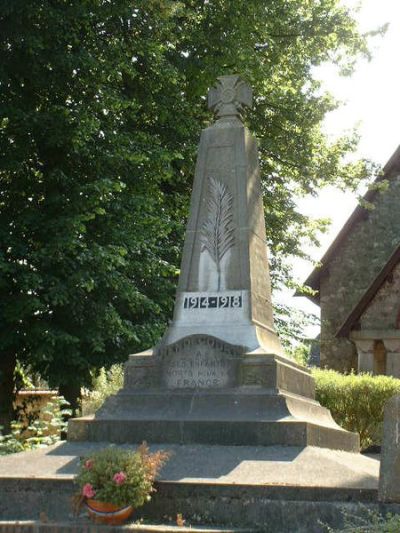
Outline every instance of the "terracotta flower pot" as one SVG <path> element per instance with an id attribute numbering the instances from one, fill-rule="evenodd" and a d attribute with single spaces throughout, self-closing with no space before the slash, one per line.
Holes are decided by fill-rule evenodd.
<path id="1" fill-rule="evenodd" d="M 113 504 L 99 501 L 92 499 L 87 499 L 86 503 L 90 517 L 95 523 L 99 523 L 113 525 L 120 525 L 132 515 L 134 508 L 130 505 L 121 507 Z"/>

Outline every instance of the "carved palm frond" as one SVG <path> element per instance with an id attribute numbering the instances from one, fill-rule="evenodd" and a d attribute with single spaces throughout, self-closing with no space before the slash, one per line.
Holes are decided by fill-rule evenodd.
<path id="1" fill-rule="evenodd" d="M 211 177 L 210 176 L 209 181 L 208 217 L 201 229 L 201 237 L 202 251 L 207 250 L 215 263 L 217 267 L 218 272 L 220 272 L 220 262 L 228 250 L 234 245 L 235 239 L 234 233 L 235 229 L 233 222 L 233 197 L 225 184 Z"/>

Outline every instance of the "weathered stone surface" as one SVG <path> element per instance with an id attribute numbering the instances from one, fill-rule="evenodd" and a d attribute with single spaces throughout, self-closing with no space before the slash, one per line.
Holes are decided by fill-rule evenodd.
<path id="1" fill-rule="evenodd" d="M 113 397 L 97 412 L 95 417 L 83 417 L 69 421 L 68 436 L 69 441 L 106 441 L 120 443 L 139 443 L 143 440 L 155 443 L 205 444 L 222 445 L 261 445 L 314 446 L 359 452 L 359 438 L 357 434 L 347 432 L 336 425 L 329 412 L 314 400 L 273 389 L 265 389 L 255 386 L 244 386 L 231 389 L 184 389 L 143 391 L 125 390 Z"/>
<path id="2" fill-rule="evenodd" d="M 160 349 L 155 357 L 152 350 L 138 356 L 131 356 L 125 368 L 125 381 L 124 388 L 130 390 L 160 388 L 174 389 L 185 388 L 199 389 L 204 388 L 228 388 L 238 386 L 259 387 L 273 391 L 283 391 L 290 392 L 311 398 L 315 398 L 315 384 L 309 370 L 284 357 L 265 354 L 249 354 L 245 352 L 244 347 L 227 344 L 213 337 L 200 335 L 193 335 Z"/>
<path id="3" fill-rule="evenodd" d="M 162 443 L 158 445 L 150 445 L 151 452 L 163 449 L 171 453 L 171 457 L 158 476 L 159 482 L 200 483 L 207 483 L 219 485 L 233 484 L 278 487 L 285 486 L 288 492 L 295 493 L 297 486 L 316 491 L 330 488 L 331 499 L 335 490 L 366 491 L 370 495 L 362 499 L 369 501 L 376 499 L 379 473 L 379 460 L 368 456 L 340 451 L 334 451 L 316 447 L 300 447 L 276 446 L 265 447 L 247 446 L 182 445 Z M 41 478 L 50 483 L 60 482 L 59 486 L 72 482 L 78 468 L 79 458 L 110 445 L 106 442 L 60 442 L 52 446 L 27 452 L 0 457 L 0 480 L 3 488 L 10 480 L 10 488 L 25 483 L 40 487 Z M 6 499 L 0 498 L 1 509 L 7 508 L 11 513 L 12 507 Z M 120 446 L 124 449 L 136 450 L 137 446 L 133 444 Z M 66 517 L 70 509 L 60 509 Z"/>
<path id="4" fill-rule="evenodd" d="M 101 532 L 116 533 L 130 531 L 141 533 L 304 533 L 325 533 L 328 526 L 335 529 L 344 527 L 344 515 L 363 521 L 367 512 L 387 514 L 399 513 L 400 505 L 377 505 L 373 503 L 359 503 L 339 501 L 304 501 L 277 499 L 271 499 L 245 487 L 237 487 L 235 492 L 219 491 L 217 498 L 214 492 L 202 495 L 198 491 L 190 493 L 177 500 L 175 495 L 171 490 L 170 501 L 166 501 L 162 506 L 166 513 L 170 512 L 172 502 L 177 503 L 185 514 L 187 524 L 198 523 L 198 517 L 204 517 L 204 507 L 209 504 L 209 496 L 212 502 L 211 510 L 207 517 L 212 514 L 213 524 L 218 524 L 218 518 L 222 517 L 231 522 L 240 517 L 242 506 L 241 500 L 245 497 L 246 517 L 250 515 L 250 520 L 257 520 L 256 525 L 253 521 L 247 527 L 236 528 L 215 525 L 209 526 L 191 526 L 183 528 L 163 525 L 165 518 L 155 525 L 136 523 L 128 523 L 123 526 L 102 526 L 90 524 L 87 519 L 72 519 L 68 521 L 45 523 L 38 521 L 0 521 L 0 533 L 72 533 L 94 533 Z M 174 518 L 171 514 L 163 515 L 172 522 Z M 190 500 L 196 498 L 195 502 Z"/>
<path id="5" fill-rule="evenodd" d="M 162 371 L 162 385 L 170 389 L 195 388 L 226 388 L 238 385 L 238 370 L 240 359 L 244 351 L 242 346 L 233 346 L 213 337 L 202 335 L 193 335 L 182 339 L 171 345 L 160 348 L 157 355 L 161 359 Z"/>
<path id="6" fill-rule="evenodd" d="M 132 443 L 139 443 L 143 440 L 159 443 L 161 442 L 185 444 L 203 444 L 247 446 L 253 445 L 262 446 L 269 446 L 281 444 L 289 446 L 312 446 L 349 451 L 355 453 L 359 451 L 359 440 L 356 434 L 347 434 L 343 430 L 301 420 L 269 421 L 261 421 L 209 420 L 197 420 L 193 418 L 186 420 L 170 420 L 166 419 L 154 420 L 148 420 L 119 417 L 111 419 L 104 418 L 100 419 L 85 417 L 79 420 L 79 435 L 76 431 L 77 421 L 72 421 L 68 439 L 72 442 L 87 439 L 96 442 L 106 441 L 119 444 Z"/>
<path id="7" fill-rule="evenodd" d="M 241 345 L 248 351 L 263 349 L 266 353 L 283 354 L 273 323 L 265 227 L 259 170 L 257 142 L 240 120 L 244 106 L 251 106 L 251 88 L 236 76 L 225 76 L 218 79 L 217 88 L 210 90 L 209 103 L 219 119 L 216 123 L 202 132 L 200 142 L 188 222 L 173 320 L 160 344 L 160 349 L 190 335 L 201 334 L 212 336 L 232 345 Z"/>
<path id="8" fill-rule="evenodd" d="M 208 95 L 208 106 L 215 114 L 218 119 L 231 119 L 237 117 L 241 117 L 243 110 L 247 107 L 251 107 L 252 103 L 252 92 L 251 87 L 236 75 L 218 77 L 216 86 L 210 89 Z"/>
<path id="9" fill-rule="evenodd" d="M 300 395 L 309 398 L 315 399 L 315 383 L 308 369 L 301 367 L 292 361 L 282 357 L 263 354 L 251 355 L 248 353 L 241 363 L 240 372 L 240 385 L 268 389 L 272 391 L 287 392 Z"/>
<path id="10" fill-rule="evenodd" d="M 157 483 L 157 492 L 150 503 L 137 510 L 135 519 L 161 523 L 168 519 L 175 520 L 177 513 L 182 514 L 187 523 L 193 526 L 197 524 L 208 524 L 210 529 L 216 524 L 225 525 L 226 530 L 235 523 L 235 529 L 248 529 L 260 533 L 324 533 L 327 525 L 336 528 L 343 527 L 343 513 L 365 517 L 366 510 L 384 513 L 400 513 L 400 505 L 395 504 L 377 505 L 376 500 L 376 491 L 365 489 L 314 488 L 261 485 L 254 485 L 176 482 Z M 0 518 L 11 520 L 16 516 L 11 512 L 8 517 L 1 513 L 5 503 L 10 511 L 17 509 L 14 503 L 19 502 L 28 517 L 33 514 L 36 519 L 36 508 L 46 509 L 50 521 L 68 519 L 67 529 L 63 531 L 81 531 L 75 528 L 77 520 L 67 516 L 73 488 L 70 480 L 70 490 L 60 489 L 54 484 L 45 491 L 38 487 L 46 485 L 43 480 L 36 482 L 32 481 L 14 486 L 10 483 L 8 492 L 0 481 L 0 497 L 5 497 L 0 504 Z M 84 533 L 94 533 L 101 530 L 95 525 L 92 529 L 86 529 Z M 10 524 L 5 523 L 2 531 L 19 533 L 19 529 L 3 529 Z M 122 528 L 114 528 L 110 531 L 129 531 L 129 525 Z M 47 529 L 31 529 L 33 533 Z M 3 526 L 0 521 L 0 531 Z M 30 506 L 34 502 L 35 508 Z"/>
<path id="11" fill-rule="evenodd" d="M 400 394 L 390 399 L 385 406 L 383 442 L 382 448 L 380 474 L 379 487 L 379 498 L 381 501 L 394 502 L 400 502 Z"/>
<path id="12" fill-rule="evenodd" d="M 398 329 L 399 323 L 399 306 L 400 284 L 400 264 L 398 264 L 391 274 L 378 291 L 360 318 L 360 329 L 365 330 L 394 330 Z"/>
<path id="13" fill-rule="evenodd" d="M 358 361 L 357 367 L 359 372 L 367 372 L 374 373 L 374 340 L 361 338 L 362 339 L 353 339 L 357 349 Z"/>
<path id="14" fill-rule="evenodd" d="M 310 447 L 286 447 L 184 446 L 164 444 L 150 447 L 154 451 L 161 448 L 172 452 L 171 459 L 164 467 L 157 483 L 157 492 L 150 503 L 137 510 L 135 520 L 145 517 L 146 521 L 163 522 L 166 516 L 175 519 L 180 512 L 189 524 L 221 524 L 228 528 L 232 523 L 237 528 L 250 527 L 264 533 L 322 532 L 319 520 L 338 528 L 342 520 L 341 510 L 365 514 L 365 507 L 358 509 L 360 503 L 374 510 L 399 512 L 400 506 L 395 504 L 380 507 L 376 504 L 377 494 L 379 461 L 361 455 Z M 56 520 L 72 520 L 71 499 L 74 490 L 73 477 L 79 458 L 96 449 L 104 447 L 107 443 L 61 443 L 49 448 L 0 458 L 0 520 L 38 520 L 40 512 L 47 515 L 49 522 Z"/>
<path id="15" fill-rule="evenodd" d="M 147 351 L 130 358 L 129 359 L 125 366 L 124 377 L 124 388 L 145 389 L 159 387 L 161 380 L 161 368 L 158 360 L 153 355 L 152 349 Z"/>
<path id="16" fill-rule="evenodd" d="M 191 336 L 160 351 L 165 357 L 154 357 L 152 350 L 138 356 L 130 356 L 125 368 L 125 378 L 124 389 L 129 390 L 161 388 L 220 388 L 238 386 L 269 389 L 271 393 L 278 391 L 290 392 L 314 399 L 315 395 L 315 384 L 309 370 L 284 357 L 260 353 L 256 354 L 247 354 L 242 347 L 229 345 L 211 337 L 201 336 Z M 210 341 L 221 348 L 221 362 L 217 360 L 208 349 Z M 172 373 L 175 379 L 180 381 L 173 386 L 167 387 Z M 219 374 L 218 383 L 206 383 L 203 379 L 215 379 Z M 190 382 L 199 372 L 202 378 L 200 382 Z M 188 350 L 190 357 L 182 357 L 182 351 Z M 191 349 L 197 346 L 202 349 L 198 352 Z M 191 341 L 185 347 L 185 340 Z"/>

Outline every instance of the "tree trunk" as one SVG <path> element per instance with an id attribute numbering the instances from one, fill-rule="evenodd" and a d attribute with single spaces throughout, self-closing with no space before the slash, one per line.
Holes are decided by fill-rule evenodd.
<path id="1" fill-rule="evenodd" d="M 63 396 L 65 400 L 69 403 L 69 407 L 72 411 L 71 417 L 78 416 L 81 411 L 80 398 L 81 400 L 81 388 L 80 383 L 69 383 L 67 384 L 63 384 L 59 386 L 59 392 L 60 396 Z M 61 432 L 61 440 L 67 440 L 67 430 Z M 64 420 L 67 421 L 71 416 L 64 416 Z"/>
<path id="2" fill-rule="evenodd" d="M 2 426 L 2 433 L 6 434 L 10 432 L 10 423 L 13 419 L 14 413 L 13 403 L 14 399 L 14 375 L 16 364 L 16 355 L 14 354 L 2 353 L 4 354 L 0 354 L 0 426 Z"/>
<path id="3" fill-rule="evenodd" d="M 59 390 L 59 394 L 65 398 L 70 405 L 69 407 L 72 411 L 72 416 L 76 416 L 80 414 L 81 406 L 80 407 L 81 391 L 81 385 L 77 379 L 77 382 L 64 384 L 60 385 Z"/>

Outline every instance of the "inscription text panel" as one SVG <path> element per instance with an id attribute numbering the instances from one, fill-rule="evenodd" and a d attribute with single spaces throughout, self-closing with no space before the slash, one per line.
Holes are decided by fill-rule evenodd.
<path id="1" fill-rule="evenodd" d="M 160 353 L 163 361 L 163 368 L 162 373 L 164 386 L 175 389 L 184 388 L 224 388 L 236 385 L 237 367 L 242 347 L 230 345 L 210 336 L 195 335 L 181 340 L 171 346 L 163 348 Z"/>

